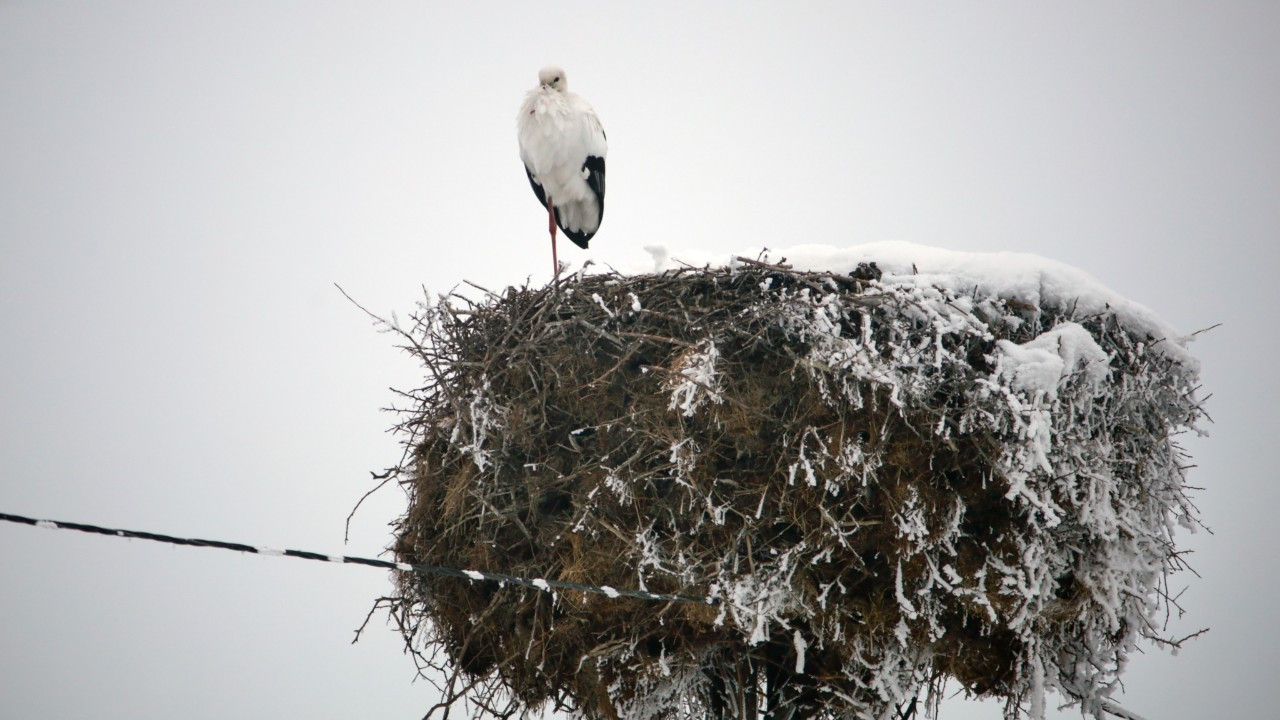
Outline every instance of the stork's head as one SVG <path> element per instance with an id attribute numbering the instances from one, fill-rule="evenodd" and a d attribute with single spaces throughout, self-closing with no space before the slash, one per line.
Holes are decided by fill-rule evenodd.
<path id="1" fill-rule="evenodd" d="M 556 66 L 548 66 L 539 71 L 539 82 L 541 87 L 553 89 L 562 92 L 567 92 L 567 78 L 563 70 Z"/>

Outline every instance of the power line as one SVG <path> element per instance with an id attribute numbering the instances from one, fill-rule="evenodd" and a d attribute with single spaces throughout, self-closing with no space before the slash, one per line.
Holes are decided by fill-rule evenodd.
<path id="1" fill-rule="evenodd" d="M 714 605 L 719 604 L 714 598 L 652 592 L 592 585 L 556 579 L 530 578 L 479 570 L 463 570 L 421 563 L 405 563 L 353 556 L 331 555 L 307 551 L 286 549 L 281 550 L 223 541 L 194 538 L 184 538 L 151 532 L 109 528 L 87 524 L 32 518 L 0 512 L 0 521 L 51 529 L 72 530 L 93 534 L 145 540 L 183 546 L 204 547 L 271 556 L 279 556 L 439 575 L 474 581 L 491 581 L 527 587 L 551 593 L 554 589 L 571 590 L 602 595 L 612 598 L 625 597 L 649 601 Z M 1101 708 L 1110 715 L 1127 720 L 1144 720 L 1140 716 L 1104 698 Z M 904 718 L 914 716 L 916 701 L 914 697 L 903 714 Z"/>
<path id="2" fill-rule="evenodd" d="M 573 590 L 602 595 L 612 598 L 625 597 L 650 601 L 715 605 L 716 601 L 709 597 L 656 593 L 641 590 L 613 588 L 548 578 L 529 578 L 480 570 L 466 570 L 419 563 L 403 563 L 370 558 L 327 554 L 291 549 L 280 550 L 238 543 L 194 538 L 184 538 L 149 532 L 109 528 L 86 524 L 32 518 L 16 515 L 0 513 L 0 521 L 52 529 L 71 530 L 94 534 L 146 540 L 176 545 L 204 547 L 271 556 L 280 556 L 337 563 L 358 565 L 466 579 L 474 582 L 487 581 L 523 586 L 547 592 L 555 590 Z"/>

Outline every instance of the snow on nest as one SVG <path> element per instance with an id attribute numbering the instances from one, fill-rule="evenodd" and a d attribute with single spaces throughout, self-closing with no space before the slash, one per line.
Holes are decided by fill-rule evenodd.
<path id="1" fill-rule="evenodd" d="M 673 250 L 661 245 L 647 245 L 648 260 L 635 256 L 620 269 L 630 273 L 659 272 L 686 266 L 724 267 L 737 265 L 737 257 L 759 258 L 768 262 L 784 262 L 797 270 L 848 273 L 860 263 L 874 262 L 884 274 L 880 282 L 890 285 L 944 288 L 961 295 L 972 293 L 1015 300 L 1037 308 L 1075 309 L 1076 316 L 1087 316 L 1110 310 L 1124 328 L 1137 335 L 1164 341 L 1156 347 L 1190 369 L 1199 369 L 1198 361 L 1185 350 L 1187 339 L 1148 308 L 1111 290 L 1087 272 L 1064 263 L 1030 253 L 1004 252 L 965 252 L 897 241 L 884 241 L 844 247 L 808 244 L 773 250 L 752 248 L 725 256 L 698 250 Z"/>

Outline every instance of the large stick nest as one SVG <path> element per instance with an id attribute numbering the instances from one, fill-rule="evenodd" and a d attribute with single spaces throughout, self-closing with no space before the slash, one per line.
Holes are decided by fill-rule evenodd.
<path id="1" fill-rule="evenodd" d="M 746 263 L 734 268 L 636 276 L 580 275 L 555 288 L 515 289 L 474 302 L 455 296 L 424 307 L 404 333 L 429 373 L 400 424 L 409 448 L 400 478 L 411 502 L 397 529 L 396 555 L 406 562 L 693 596 L 707 602 L 658 602 L 423 574 L 401 573 L 392 608 L 422 661 L 447 671 L 441 706 L 500 716 L 548 706 L 602 718 L 803 716 L 881 718 L 950 679 L 972 694 L 1005 699 L 1008 715 L 1041 709 L 1045 687 L 1097 714 L 1138 638 L 1161 635 L 1153 617 L 1167 606 L 1166 575 L 1180 566 L 1172 529 L 1195 523 L 1173 435 L 1197 420 L 1196 371 L 1161 349 L 1162 338 L 1137 337 L 1108 312 L 1078 318 L 1071 307 L 1034 307 L 1021 300 L 885 282 L 873 264 L 845 276 Z"/>

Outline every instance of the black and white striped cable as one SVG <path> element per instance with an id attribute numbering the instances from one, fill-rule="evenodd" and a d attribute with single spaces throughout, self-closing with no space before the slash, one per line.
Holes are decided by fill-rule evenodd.
<path id="1" fill-rule="evenodd" d="M 654 593 L 642 590 L 622 589 L 548 578 L 529 578 L 487 571 L 450 568 L 427 564 L 395 562 L 371 558 L 326 554 L 290 549 L 280 550 L 237 543 L 194 538 L 183 538 L 149 532 L 108 528 L 86 524 L 30 518 L 11 514 L 0 513 L 0 521 L 53 529 L 73 530 L 88 533 L 146 540 L 184 546 L 205 547 L 271 556 L 281 556 L 338 563 L 362 565 L 379 568 L 438 575 L 478 581 L 490 581 L 528 587 L 547 592 L 555 590 L 572 590 L 602 595 L 612 598 L 624 597 L 650 601 L 715 605 L 716 601 L 712 598 L 673 594 Z"/>

